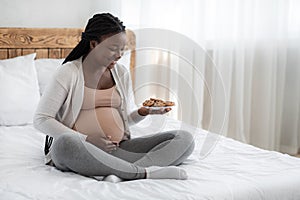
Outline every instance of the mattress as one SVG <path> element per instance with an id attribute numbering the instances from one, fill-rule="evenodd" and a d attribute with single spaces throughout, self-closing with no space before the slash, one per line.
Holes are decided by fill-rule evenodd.
<path id="1" fill-rule="evenodd" d="M 34 129 L 32 125 L 20 126 L 0 127 L 0 199 L 10 200 L 41 199 L 68 199 L 72 200 L 95 199 L 128 199 L 133 200 L 148 199 L 167 199 L 210 199 L 267 200 L 300 199 L 300 159 L 284 154 L 272 151 L 263 150 L 201 129 L 193 127 L 167 117 L 162 118 L 160 116 L 145 120 L 131 128 L 133 138 L 161 131 L 181 128 L 193 132 L 196 145 L 193 153 L 180 167 L 185 168 L 189 176 L 188 180 L 148 180 L 144 179 L 114 183 L 100 181 L 94 178 L 86 177 L 70 172 L 62 172 L 53 167 L 44 165 L 43 146 L 45 135 Z M 207 156 L 200 156 L 208 136 L 213 136 L 218 139 Z"/>

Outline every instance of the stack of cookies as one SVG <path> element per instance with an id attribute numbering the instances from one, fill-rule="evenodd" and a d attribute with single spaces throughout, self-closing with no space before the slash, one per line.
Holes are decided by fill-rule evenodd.
<path id="1" fill-rule="evenodd" d="M 174 106 L 175 104 L 175 102 L 170 101 L 166 101 L 156 98 L 151 98 L 148 100 L 146 100 L 143 102 L 143 106 L 150 107 L 159 107 Z"/>

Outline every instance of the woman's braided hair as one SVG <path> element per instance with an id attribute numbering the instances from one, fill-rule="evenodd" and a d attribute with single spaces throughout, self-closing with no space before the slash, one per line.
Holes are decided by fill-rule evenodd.
<path id="1" fill-rule="evenodd" d="M 103 13 L 99 14 L 95 14 L 91 19 L 90 18 L 84 32 L 82 33 L 82 37 L 80 42 L 78 44 L 70 53 L 66 58 L 63 63 L 63 64 L 77 59 L 84 55 L 85 55 L 89 52 L 90 48 L 90 42 L 91 40 L 95 40 L 99 42 L 101 42 L 101 37 L 108 34 L 117 34 L 125 31 L 125 27 L 123 24 L 118 18 L 114 16 L 109 13 Z"/>

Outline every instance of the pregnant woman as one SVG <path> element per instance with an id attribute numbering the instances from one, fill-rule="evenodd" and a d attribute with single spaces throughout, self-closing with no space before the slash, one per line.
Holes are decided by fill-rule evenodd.
<path id="1" fill-rule="evenodd" d="M 34 118 L 35 127 L 46 134 L 45 152 L 47 164 L 51 165 L 62 171 L 71 171 L 86 176 L 105 176 L 104 180 L 114 182 L 123 180 L 142 179 L 187 179 L 186 171 L 178 166 L 192 153 L 194 146 L 193 136 L 189 133 L 181 130 L 170 131 L 137 138 L 131 138 L 129 126 L 140 121 L 150 114 L 162 114 L 169 112 L 171 108 L 154 111 L 147 107 L 137 108 L 134 103 L 131 81 L 128 70 L 116 62 L 121 58 L 126 42 L 125 26 L 118 18 L 108 13 L 94 15 L 88 22 L 80 42 L 67 57 L 48 85 L 41 99 Z"/>

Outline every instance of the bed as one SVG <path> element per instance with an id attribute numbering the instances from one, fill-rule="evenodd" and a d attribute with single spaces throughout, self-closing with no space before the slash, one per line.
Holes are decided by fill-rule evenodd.
<path id="1" fill-rule="evenodd" d="M 193 153 L 180 167 L 185 168 L 190 179 L 186 180 L 142 180 L 126 181 L 118 183 L 103 182 L 93 178 L 86 177 L 70 172 L 62 172 L 53 167 L 44 164 L 43 144 L 46 136 L 34 128 L 31 119 L 40 96 L 51 75 L 70 51 L 80 39 L 82 29 L 16 28 L 0 28 L 0 91 L 1 95 L 0 106 L 0 199 L 8 200 L 43 199 L 68 199 L 72 200 L 91 199 L 173 199 L 202 199 L 267 200 L 300 199 L 300 159 L 289 155 L 257 148 L 184 123 L 166 116 L 152 116 L 131 127 L 132 137 L 150 134 L 159 131 L 176 129 L 180 128 L 191 132 L 194 136 L 196 145 Z M 135 66 L 135 37 L 133 31 L 127 31 L 128 41 L 127 47 L 128 51 L 127 58 L 122 61 L 132 72 Z M 204 157 L 200 155 L 208 137 L 215 138 L 216 143 L 210 153 Z M 160 126 L 152 126 L 156 123 Z"/>

